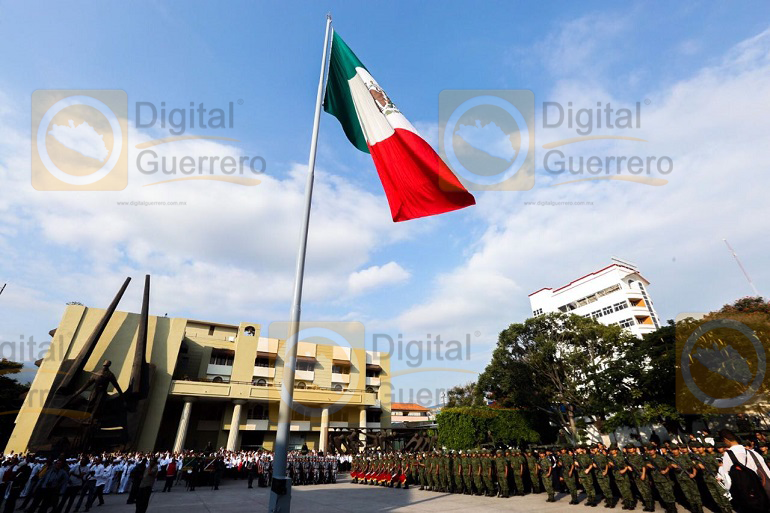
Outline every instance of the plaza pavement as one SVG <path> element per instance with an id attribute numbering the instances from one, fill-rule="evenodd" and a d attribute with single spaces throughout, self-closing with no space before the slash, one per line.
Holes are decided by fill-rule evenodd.
<path id="1" fill-rule="evenodd" d="M 595 508 L 568 505 L 569 495 L 557 494 L 557 503 L 545 503 L 546 494 L 529 495 L 504 499 L 419 491 L 415 486 L 407 490 L 352 484 L 347 476 L 340 479 L 337 484 L 294 487 L 292 495 L 291 513 L 310 513 L 333 512 L 346 513 L 379 512 L 463 512 L 480 513 L 501 511 L 542 513 L 581 513 L 609 511 L 601 505 Z M 156 484 L 157 490 L 152 495 L 148 511 L 152 513 L 256 513 L 267 512 L 269 489 L 256 487 L 248 490 L 246 480 L 224 480 L 217 492 L 208 487 L 199 487 L 193 492 L 186 491 L 183 484 L 178 485 L 169 493 L 159 493 L 163 483 Z M 125 504 L 127 494 L 105 496 L 105 506 L 91 508 L 93 513 L 132 513 L 136 506 Z M 636 511 L 641 512 L 642 504 L 637 504 Z M 661 505 L 656 505 L 656 511 L 662 511 Z M 620 504 L 613 511 L 622 511 Z M 680 505 L 678 510 L 687 513 Z"/>

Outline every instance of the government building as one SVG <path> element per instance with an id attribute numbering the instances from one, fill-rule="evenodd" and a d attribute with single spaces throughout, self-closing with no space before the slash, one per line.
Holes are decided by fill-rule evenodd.
<path id="1" fill-rule="evenodd" d="M 134 437 L 133 447 L 137 450 L 226 448 L 231 450 L 264 448 L 272 451 L 275 441 L 286 345 L 285 340 L 261 336 L 260 324 L 245 322 L 235 325 L 178 318 L 147 316 L 147 363 L 153 368 L 141 422 Z M 298 345 L 290 447 L 326 450 L 329 430 L 336 428 L 356 428 L 377 429 L 390 427 L 390 370 L 388 354 L 301 340 Z M 106 310 L 70 304 L 53 336 L 50 350 L 39 367 L 5 451 L 24 452 L 32 445 L 32 432 L 45 416 L 66 415 L 62 410 L 52 411 L 48 394 L 53 394 L 61 375 L 66 372 L 63 362 L 70 362 L 79 354 Z M 140 314 L 115 311 L 82 368 L 87 374 L 99 372 L 105 360 L 112 360 L 111 369 L 123 391 L 128 388 L 132 370 L 132 359 L 138 340 Z M 110 397 L 115 397 L 116 391 L 109 388 Z"/>
<path id="2" fill-rule="evenodd" d="M 612 258 L 612 263 L 603 268 L 580 277 L 558 288 L 543 288 L 529 295 L 533 315 L 537 316 L 546 313 L 559 312 L 590 317 L 605 325 L 617 325 L 640 337 L 659 328 L 660 324 L 647 289 L 650 283 L 641 274 L 640 270 L 632 263 L 616 258 Z"/>

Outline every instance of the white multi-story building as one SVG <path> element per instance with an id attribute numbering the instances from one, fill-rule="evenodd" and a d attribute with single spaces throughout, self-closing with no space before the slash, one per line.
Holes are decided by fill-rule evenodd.
<path id="1" fill-rule="evenodd" d="M 632 263 L 613 257 L 610 265 L 599 270 L 583 276 L 559 288 L 543 288 L 529 295 L 532 311 L 535 316 L 552 312 L 570 313 L 593 318 L 606 325 L 619 325 L 640 337 L 661 327 L 646 287 L 650 284 L 640 273 L 639 269 Z"/>

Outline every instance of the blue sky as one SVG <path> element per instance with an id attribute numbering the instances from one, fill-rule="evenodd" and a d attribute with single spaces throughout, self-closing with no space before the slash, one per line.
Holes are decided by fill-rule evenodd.
<path id="1" fill-rule="evenodd" d="M 379 6 L 346 2 L 133 2 L 127 3 L 1 2 L 0 17 L 2 76 L 0 80 L 0 251 L 0 281 L 10 283 L 0 299 L 0 340 L 46 339 L 70 299 L 103 307 L 127 274 L 137 281 L 121 307 L 139 309 L 139 276 L 149 271 L 155 278 L 152 313 L 234 322 L 250 319 L 265 326 L 288 316 L 304 167 L 307 159 L 325 16 L 331 10 L 336 29 L 416 127 L 434 143 L 438 116 L 438 94 L 445 89 L 531 89 L 537 101 L 569 101 L 589 107 L 599 103 L 628 104 L 647 98 L 642 133 L 649 142 L 644 152 L 671 155 L 677 166 L 665 188 L 618 182 L 557 187 L 540 166 L 533 191 L 477 194 L 478 206 L 442 216 L 393 225 L 371 159 L 349 145 L 335 119 L 323 114 L 303 316 L 310 320 L 361 320 L 370 332 L 404 333 L 405 338 L 461 338 L 473 332 L 473 358 L 454 367 L 482 371 L 500 329 L 529 315 L 528 293 L 545 286 L 556 286 L 608 264 L 611 254 L 635 261 L 652 284 L 650 290 L 661 318 L 714 308 L 751 292 L 721 240 L 726 236 L 737 250 L 761 292 L 770 288 L 766 262 L 768 203 L 758 194 L 767 187 L 767 156 L 770 7 L 767 3 L 647 2 L 621 6 L 605 2 L 524 3 L 394 2 Z M 227 135 L 241 143 L 186 147 L 189 152 L 215 151 L 262 156 L 267 162 L 266 182 L 254 188 L 225 184 L 190 183 L 144 188 L 134 169 L 127 189 L 118 193 L 55 193 L 34 191 L 29 180 L 30 95 L 36 89 L 122 89 L 128 93 L 130 126 L 137 100 L 187 108 L 191 100 L 213 108 L 244 100 Z M 438 390 L 473 379 L 472 373 L 428 372 L 397 379 L 397 387 Z M 117 206 L 116 200 L 187 201 L 183 208 Z M 591 201 L 592 206 L 526 206 L 524 201 Z M 604 143 L 584 150 L 611 154 L 628 151 L 628 145 Z M 162 131 L 130 129 L 139 141 L 164 136 Z M 563 131 L 537 132 L 538 147 L 563 135 Z M 215 131 L 193 130 L 194 135 L 223 135 Z"/>

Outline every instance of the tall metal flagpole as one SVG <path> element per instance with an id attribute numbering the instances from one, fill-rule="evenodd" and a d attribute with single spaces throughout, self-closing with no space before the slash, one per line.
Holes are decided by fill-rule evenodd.
<path id="1" fill-rule="evenodd" d="M 294 388 L 294 380 L 299 326 L 301 314 L 301 301 L 312 194 L 314 179 L 314 170 L 321 111 L 328 65 L 328 55 L 332 20 L 331 15 L 327 14 L 321 70 L 319 80 L 309 158 L 305 197 L 305 204 L 297 260 L 291 317 L 284 361 L 284 369 L 273 469 L 273 476 L 269 506 L 270 513 L 286 513 L 290 512 L 291 490 L 291 480 L 286 475 L 287 456 Z"/>

